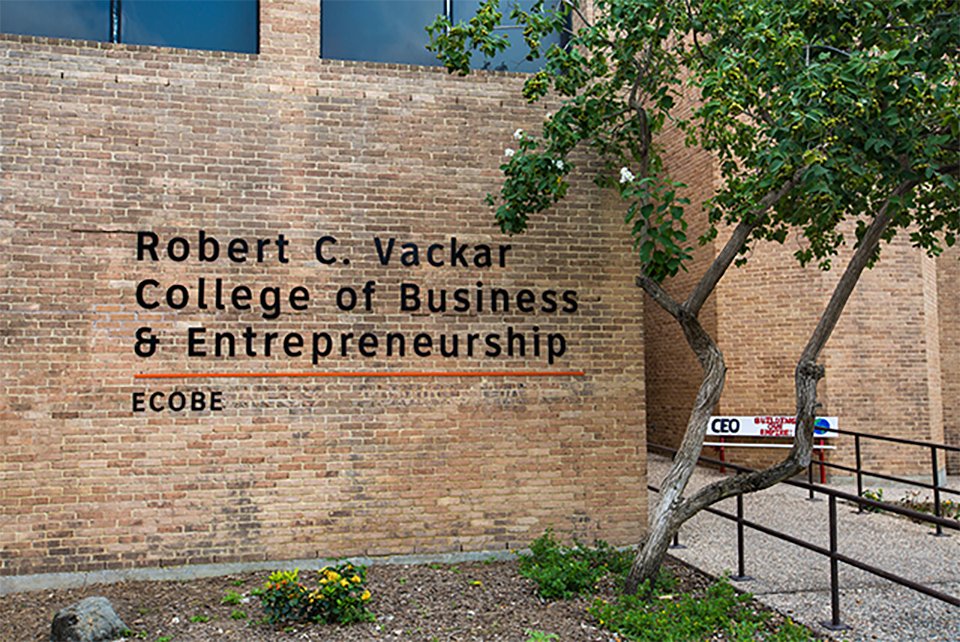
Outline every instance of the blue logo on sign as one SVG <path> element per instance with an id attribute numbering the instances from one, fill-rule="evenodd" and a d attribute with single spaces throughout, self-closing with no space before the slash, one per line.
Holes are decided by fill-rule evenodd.
<path id="1" fill-rule="evenodd" d="M 818 418 L 815 420 L 814 429 L 815 435 L 822 436 L 826 434 L 831 427 L 829 421 L 824 418 Z"/>

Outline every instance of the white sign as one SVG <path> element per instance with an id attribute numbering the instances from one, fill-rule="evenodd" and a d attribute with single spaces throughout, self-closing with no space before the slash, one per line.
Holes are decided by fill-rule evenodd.
<path id="1" fill-rule="evenodd" d="M 795 430 L 796 417 L 778 416 L 712 416 L 709 421 L 708 428 L 708 435 L 718 437 L 782 437 L 793 438 Z M 838 417 L 817 417 L 815 423 L 815 438 L 836 438 L 836 433 L 828 431 L 838 429 Z"/>

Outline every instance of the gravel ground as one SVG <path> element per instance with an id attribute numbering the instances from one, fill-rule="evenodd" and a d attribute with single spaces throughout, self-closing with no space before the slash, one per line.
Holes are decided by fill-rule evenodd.
<path id="1" fill-rule="evenodd" d="M 89 596 L 107 596 L 126 625 L 150 642 L 168 637 L 175 642 L 280 642 L 332 640 L 367 641 L 489 641 L 527 642 L 531 631 L 557 635 L 557 642 L 612 642 L 620 638 L 600 628 L 586 612 L 590 599 L 544 602 L 536 596 L 533 582 L 518 575 L 516 560 L 448 565 L 376 565 L 368 568 L 368 585 L 372 593 L 371 606 L 377 621 L 344 628 L 318 625 L 300 626 L 287 630 L 255 623 L 264 616 L 257 599 L 248 594 L 263 583 L 268 573 L 246 574 L 186 581 L 132 582 L 13 594 L 0 596 L 0 641 L 17 642 L 49 640 L 50 624 L 56 611 Z M 713 581 L 709 576 L 671 559 L 667 567 L 677 575 L 682 591 L 699 592 Z M 221 600 L 230 590 L 248 597 L 240 605 L 223 605 Z M 616 589 L 610 581 L 600 584 L 600 598 L 609 599 Z M 237 609 L 244 611 L 245 619 L 231 619 L 231 615 Z M 772 612 L 771 622 L 782 622 L 782 616 Z M 713 641 L 722 642 L 726 637 L 713 637 Z"/>
<path id="2" fill-rule="evenodd" d="M 948 537 L 934 537 L 932 528 L 887 514 L 858 513 L 853 506 L 842 502 L 838 506 L 838 548 L 841 553 L 955 597 L 960 596 L 960 532 Z M 840 563 L 840 621 L 851 628 L 833 634 L 838 638 L 852 642 L 960 642 L 960 608 L 905 588 Z M 736 583 L 737 588 L 753 593 L 757 599 L 817 631 L 827 632 L 820 624 L 832 619 L 830 594 L 829 561 L 825 557 L 747 528 L 745 532 L 745 573 L 753 579 Z M 810 502 L 805 490 L 782 484 L 744 498 L 744 518 L 825 548 L 829 546 L 827 500 Z M 687 548 L 671 550 L 671 554 L 713 575 L 737 572 L 736 523 L 704 512 L 683 525 L 679 542 Z M 651 454 L 649 467 L 651 484 L 657 485 L 667 471 L 669 460 Z M 721 474 L 713 469 L 699 469 L 690 484 L 697 488 Z M 717 506 L 728 513 L 736 513 L 735 500 L 726 500 Z M 850 493 L 850 485 L 835 488 Z"/>

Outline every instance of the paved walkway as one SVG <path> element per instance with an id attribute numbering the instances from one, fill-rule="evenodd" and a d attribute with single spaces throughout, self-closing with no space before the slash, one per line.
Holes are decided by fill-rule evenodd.
<path id="1" fill-rule="evenodd" d="M 840 620 L 850 629 L 832 633 L 819 624 L 831 620 L 829 560 L 825 557 L 751 529 L 745 529 L 745 574 L 753 579 L 733 584 L 794 619 L 834 638 L 854 642 L 960 642 L 960 608 L 897 585 L 840 563 Z M 960 532 L 948 530 L 950 537 L 935 537 L 933 528 L 886 514 L 860 513 L 849 503 L 838 503 L 838 549 L 841 553 L 956 597 L 960 597 Z M 782 484 L 744 498 L 744 518 L 825 548 L 829 546 L 827 499 L 810 502 L 806 490 Z M 672 555 L 714 575 L 737 574 L 736 523 L 703 511 L 684 525 L 679 538 L 683 548 L 670 550 Z M 651 453 L 649 461 L 649 483 L 657 487 L 669 468 L 669 459 Z M 720 475 L 717 470 L 697 469 L 690 487 L 700 487 Z M 735 515 L 735 499 L 726 500 L 715 507 Z M 855 486 L 835 485 L 836 489 L 855 494 Z M 885 497 L 894 493 L 885 488 Z M 657 496 L 651 492 L 651 504 Z"/>

